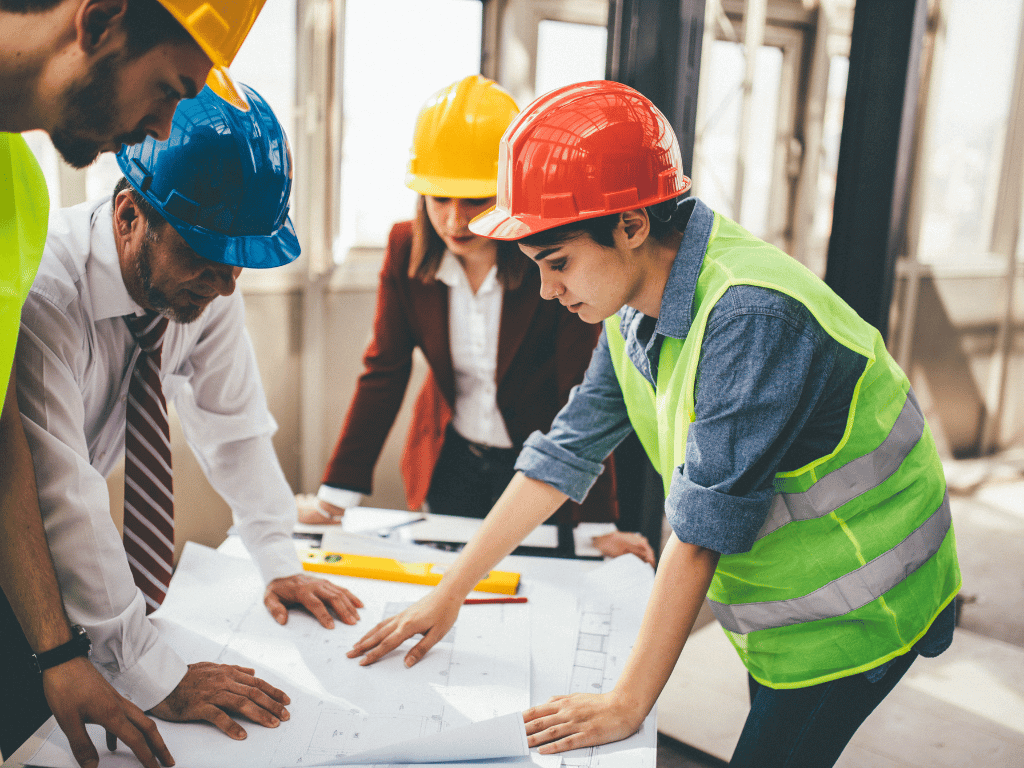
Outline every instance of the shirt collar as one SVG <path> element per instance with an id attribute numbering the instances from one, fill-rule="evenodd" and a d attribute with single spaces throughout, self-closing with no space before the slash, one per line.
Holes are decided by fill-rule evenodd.
<path id="1" fill-rule="evenodd" d="M 468 279 L 460 261 L 446 248 L 435 277 L 452 289 L 462 285 L 469 289 Z M 498 287 L 497 278 L 497 267 L 495 263 L 491 268 L 477 291 L 477 295 L 489 293 Z"/>
<path id="2" fill-rule="evenodd" d="M 679 247 L 663 292 L 659 315 L 654 330 L 654 334 L 681 339 L 686 337 L 692 321 L 692 307 L 698 279 L 714 222 L 714 212 L 697 198 L 690 198 L 682 202 L 680 206 L 690 206 L 691 212 Z M 640 311 L 627 306 L 622 314 L 621 327 L 624 335 L 636 321 Z"/>
<path id="3" fill-rule="evenodd" d="M 99 203 L 90 211 L 90 244 L 89 267 L 86 271 L 91 290 L 93 318 L 97 320 L 132 314 L 142 314 L 145 310 L 131 298 L 124 283 L 113 232 L 112 203 L 107 200 Z"/>

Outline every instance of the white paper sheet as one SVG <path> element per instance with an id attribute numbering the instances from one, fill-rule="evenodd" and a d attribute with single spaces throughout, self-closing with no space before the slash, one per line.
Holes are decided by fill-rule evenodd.
<path id="1" fill-rule="evenodd" d="M 310 615 L 292 610 L 286 627 L 276 624 L 262 604 L 263 585 L 251 561 L 239 559 L 191 543 L 186 546 L 164 604 L 152 617 L 163 636 L 187 662 L 214 661 L 256 668 L 258 675 L 290 695 L 290 719 L 272 730 L 245 721 L 248 739 L 235 743 L 208 724 L 159 723 L 160 730 L 178 764 L 192 768 L 222 768 L 226 765 L 266 768 L 302 766 L 402 740 L 419 738 L 527 708 L 530 704 L 530 605 L 478 605 L 464 611 L 450 633 L 416 666 L 408 670 L 401 659 L 413 640 L 373 666 L 362 667 L 344 653 L 383 616 L 396 613 L 428 591 L 424 586 L 330 576 L 360 596 L 366 606 L 356 627 L 337 622 L 334 630 L 323 629 Z M 71 768 L 75 765 L 63 734 L 57 729 L 30 762 L 34 765 Z M 123 745 L 113 759 L 135 759 Z M 92 729 L 93 742 L 103 745 L 103 731 Z"/>
<path id="2" fill-rule="evenodd" d="M 374 665 L 362 668 L 343 653 L 387 612 L 395 611 L 429 591 L 423 586 L 331 577 L 359 595 L 367 606 L 358 625 L 327 630 L 303 612 L 293 611 L 285 628 L 274 623 L 262 605 L 262 584 L 251 562 L 191 544 L 186 547 L 166 602 L 154 617 L 163 635 L 189 663 L 202 660 L 256 667 L 257 674 L 289 694 L 291 719 L 272 730 L 244 721 L 249 738 L 235 743 L 208 724 L 157 723 L 178 765 L 190 768 L 301 768 L 402 741 L 431 737 L 527 708 L 531 704 L 529 676 L 531 644 L 543 674 L 534 703 L 573 690 L 606 691 L 615 683 L 634 640 L 652 580 L 650 567 L 630 555 L 597 567 L 582 579 L 578 626 L 566 625 L 564 618 L 572 614 L 576 580 L 531 595 L 529 605 L 476 606 L 463 611 L 453 633 L 411 670 L 404 667 L 401 649 Z M 652 713 L 637 736 L 609 745 L 557 755 L 477 758 L 473 766 L 536 765 L 553 768 L 563 765 L 608 768 L 654 768 L 655 717 Z M 57 768 L 77 768 L 63 734 L 56 728 L 28 764 Z M 90 725 L 89 732 L 100 753 L 103 768 L 138 767 L 138 761 L 122 743 L 113 755 L 105 751 L 103 730 Z M 530 615 L 536 609 L 543 631 L 529 633 Z M 433 768 L 455 767 L 460 763 L 434 763 Z"/>
<path id="3" fill-rule="evenodd" d="M 587 574 L 578 613 L 579 619 L 569 692 L 603 693 L 611 690 L 621 674 L 633 646 L 653 583 L 653 569 L 634 555 L 625 555 L 606 563 Z M 652 710 L 636 734 L 618 742 L 561 753 L 564 768 L 655 768 L 655 751 L 648 746 L 656 736 L 656 710 Z"/>
<path id="4" fill-rule="evenodd" d="M 524 722 L 520 711 L 506 715 L 414 739 L 360 752 L 354 755 L 325 762 L 319 765 L 358 765 L 362 764 L 383 765 L 429 763 L 442 763 L 499 758 L 527 758 L 529 754 Z"/>
<path id="5" fill-rule="evenodd" d="M 460 542 L 469 542 L 484 520 L 444 515 L 427 515 L 425 521 L 402 527 L 395 530 L 395 536 L 407 541 L 422 540 Z M 557 547 L 557 527 L 553 525 L 541 525 L 528 534 L 521 544 L 526 546 Z"/>

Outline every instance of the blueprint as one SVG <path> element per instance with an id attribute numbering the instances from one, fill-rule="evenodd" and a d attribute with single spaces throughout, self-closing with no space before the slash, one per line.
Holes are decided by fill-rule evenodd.
<path id="1" fill-rule="evenodd" d="M 323 629 L 310 615 L 292 610 L 286 626 L 277 625 L 262 605 L 262 583 L 251 562 L 190 543 L 185 548 L 164 604 L 152 617 L 163 636 L 188 663 L 205 660 L 257 668 L 257 674 L 290 695 L 290 719 L 273 730 L 244 722 L 248 738 L 234 743 L 206 724 L 158 723 L 177 764 L 200 768 L 223 768 L 228 753 L 232 764 L 256 768 L 312 765 L 525 710 L 530 704 L 530 605 L 475 605 L 464 609 L 454 627 L 420 663 L 407 670 L 401 649 L 372 666 L 362 667 L 344 653 L 382 617 L 396 613 L 426 592 L 423 586 L 331 577 L 355 591 L 365 604 L 359 624 L 353 627 L 337 622 L 334 630 Z M 58 729 L 29 763 L 42 766 L 75 766 L 63 736 Z M 123 745 L 116 756 L 103 755 L 103 764 L 113 766 L 112 758 L 138 765 Z M 89 730 L 96 743 L 103 744 L 102 729 Z M 557 766 L 557 761 L 535 755 L 540 765 Z"/>
<path id="2" fill-rule="evenodd" d="M 620 676 L 633 645 L 653 582 L 652 571 L 634 556 L 617 558 L 589 575 L 586 580 L 579 608 L 575 647 L 569 683 L 569 693 L 603 693 L 611 690 Z M 656 716 L 653 710 L 635 735 L 616 743 L 562 753 L 564 766 L 591 768 L 655 768 L 655 750 L 644 749 L 656 736 Z"/>
<path id="3" fill-rule="evenodd" d="M 359 624 L 327 630 L 306 613 L 291 610 L 286 626 L 277 625 L 262 604 L 263 585 L 251 561 L 190 543 L 185 548 L 164 604 L 152 617 L 162 636 L 187 662 L 209 661 L 246 666 L 290 696 L 290 719 L 272 730 L 244 721 L 247 739 L 235 743 L 207 724 L 157 722 L 178 765 L 200 768 L 244 765 L 248 768 L 303 768 L 373 757 L 370 765 L 397 764 L 403 742 L 422 740 L 424 752 L 433 740 L 434 759 L 473 759 L 473 765 L 608 768 L 654 768 L 654 713 L 636 736 L 613 744 L 555 755 L 500 756 L 496 745 L 491 758 L 466 749 L 481 745 L 472 728 L 520 721 L 518 713 L 554 694 L 578 691 L 599 692 L 611 690 L 630 652 L 652 582 L 652 570 L 633 556 L 624 556 L 596 568 L 573 585 L 546 585 L 530 594 L 530 603 L 465 606 L 452 630 L 416 665 L 408 670 L 402 660 L 413 639 L 375 664 L 364 668 L 344 654 L 381 618 L 397 613 L 428 591 L 424 586 L 331 576 L 331 580 L 352 590 L 364 603 Z M 62 733 L 57 728 L 29 761 L 31 765 L 72 768 L 76 766 Z M 115 754 L 106 753 L 102 729 L 88 726 L 105 768 L 139 765 L 124 744 Z M 531 692 L 531 647 L 535 690 Z"/>

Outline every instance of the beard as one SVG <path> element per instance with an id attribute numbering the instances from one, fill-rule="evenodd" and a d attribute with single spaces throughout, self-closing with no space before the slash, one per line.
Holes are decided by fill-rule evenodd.
<path id="1" fill-rule="evenodd" d="M 147 231 L 141 242 L 135 264 L 136 277 L 146 303 L 150 308 L 159 312 L 170 320 L 183 324 L 188 324 L 198 319 L 207 306 L 197 306 L 190 304 L 183 306 L 175 305 L 165 293 L 153 285 L 152 255 L 153 245 L 157 240 L 155 232 L 150 229 L 147 221 Z"/>
<path id="2" fill-rule="evenodd" d="M 118 91 L 123 54 L 112 53 L 95 63 L 83 81 L 71 84 L 62 95 L 62 102 L 66 105 L 62 121 L 51 131 L 50 136 L 54 146 L 68 164 L 75 168 L 85 168 L 95 160 L 102 148 L 112 140 L 119 144 L 132 144 L 142 142 L 147 136 L 146 130 L 138 129 L 130 133 L 114 136 L 113 131 L 117 117 Z"/>

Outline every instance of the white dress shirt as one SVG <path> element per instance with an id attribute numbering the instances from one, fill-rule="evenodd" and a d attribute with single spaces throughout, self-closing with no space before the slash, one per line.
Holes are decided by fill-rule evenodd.
<path id="1" fill-rule="evenodd" d="M 19 403 L 35 465 L 41 511 L 67 611 L 72 621 L 84 626 L 93 642 L 91 658 L 122 693 L 145 711 L 160 702 L 177 686 L 187 669 L 146 616 L 144 599 L 133 583 L 123 546 L 110 512 L 106 477 L 123 457 L 127 390 L 138 349 L 122 316 L 143 312 L 124 287 L 113 232 L 110 199 L 53 212 L 42 263 L 23 312 L 17 355 Z M 166 400 L 174 403 L 187 441 L 211 483 L 229 505 L 242 538 L 266 581 L 301 571 L 290 536 L 296 513 L 294 498 L 273 450 L 271 437 L 277 426 L 267 407 L 252 345 L 244 326 L 244 303 L 238 291 L 229 297 L 217 297 L 192 324 L 169 323 L 163 343 L 161 378 Z"/>
<path id="2" fill-rule="evenodd" d="M 451 425 L 467 440 L 492 447 L 511 448 L 512 442 L 497 404 L 496 370 L 501 316 L 504 290 L 497 278 L 497 265 L 493 266 L 474 295 L 462 264 L 451 252 L 446 250 L 435 276 L 449 288 L 449 313 L 450 345 L 455 383 L 455 400 Z M 364 496 L 358 492 L 321 485 L 317 494 L 318 499 L 341 508 L 348 508 L 360 505 Z"/>
<path id="3" fill-rule="evenodd" d="M 450 344 L 455 384 L 455 398 L 452 423 L 457 432 L 470 441 L 493 447 L 512 448 L 512 443 L 497 404 L 497 389 L 496 374 L 499 334 L 504 290 L 497 278 L 497 265 L 492 267 L 475 293 L 461 264 L 451 252 L 446 250 L 436 276 L 449 287 L 449 314 Z"/>

